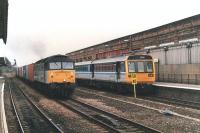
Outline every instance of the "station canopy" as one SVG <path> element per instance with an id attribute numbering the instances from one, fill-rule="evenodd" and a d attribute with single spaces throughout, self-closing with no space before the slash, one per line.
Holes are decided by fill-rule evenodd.
<path id="1" fill-rule="evenodd" d="M 7 37 L 7 29 L 8 15 L 8 0 L 0 0 L 0 39 L 4 39 L 3 40 L 6 45 Z"/>

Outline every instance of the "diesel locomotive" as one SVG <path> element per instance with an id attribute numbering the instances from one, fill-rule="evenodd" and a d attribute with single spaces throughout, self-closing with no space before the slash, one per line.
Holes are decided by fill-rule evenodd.
<path id="1" fill-rule="evenodd" d="M 55 55 L 40 60 L 32 64 L 27 65 L 20 67 L 17 68 L 17 76 L 34 85 L 40 90 L 53 96 L 66 97 L 70 97 L 74 90 L 76 86 L 75 81 L 75 77 L 74 62 L 66 56 L 64 55 Z"/>

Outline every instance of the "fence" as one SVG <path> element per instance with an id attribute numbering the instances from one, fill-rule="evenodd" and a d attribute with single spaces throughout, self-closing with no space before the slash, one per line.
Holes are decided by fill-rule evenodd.
<path id="1" fill-rule="evenodd" d="M 173 73 L 175 74 L 157 74 L 157 81 L 162 82 L 167 82 L 180 83 L 191 84 L 195 84 L 200 85 L 200 74 L 177 74 Z"/>

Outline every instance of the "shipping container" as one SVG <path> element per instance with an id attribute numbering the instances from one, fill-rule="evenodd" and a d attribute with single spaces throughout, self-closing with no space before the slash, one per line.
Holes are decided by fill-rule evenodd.
<path id="1" fill-rule="evenodd" d="M 34 64 L 29 64 L 28 67 L 28 79 L 29 81 L 33 81 L 34 79 Z"/>

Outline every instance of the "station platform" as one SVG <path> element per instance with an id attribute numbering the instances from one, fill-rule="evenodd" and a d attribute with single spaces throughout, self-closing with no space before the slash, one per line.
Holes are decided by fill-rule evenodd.
<path id="1" fill-rule="evenodd" d="M 174 88 L 184 89 L 199 90 L 200 92 L 200 85 L 186 84 L 175 83 L 163 82 L 156 82 L 152 85 L 157 86 L 165 87 Z"/>
<path id="2" fill-rule="evenodd" d="M 155 90 L 155 95 L 160 97 L 171 98 L 183 100 L 193 101 L 194 102 L 199 102 L 200 104 L 200 85 L 186 84 L 173 83 L 165 82 L 155 82 L 153 85 L 153 86 Z"/>
<path id="3" fill-rule="evenodd" d="M 3 82 L 5 82 L 3 77 L 0 77 L 0 133 L 8 133 L 8 129 L 7 126 L 5 113 L 4 104 L 4 87 L 5 83 Z"/>

